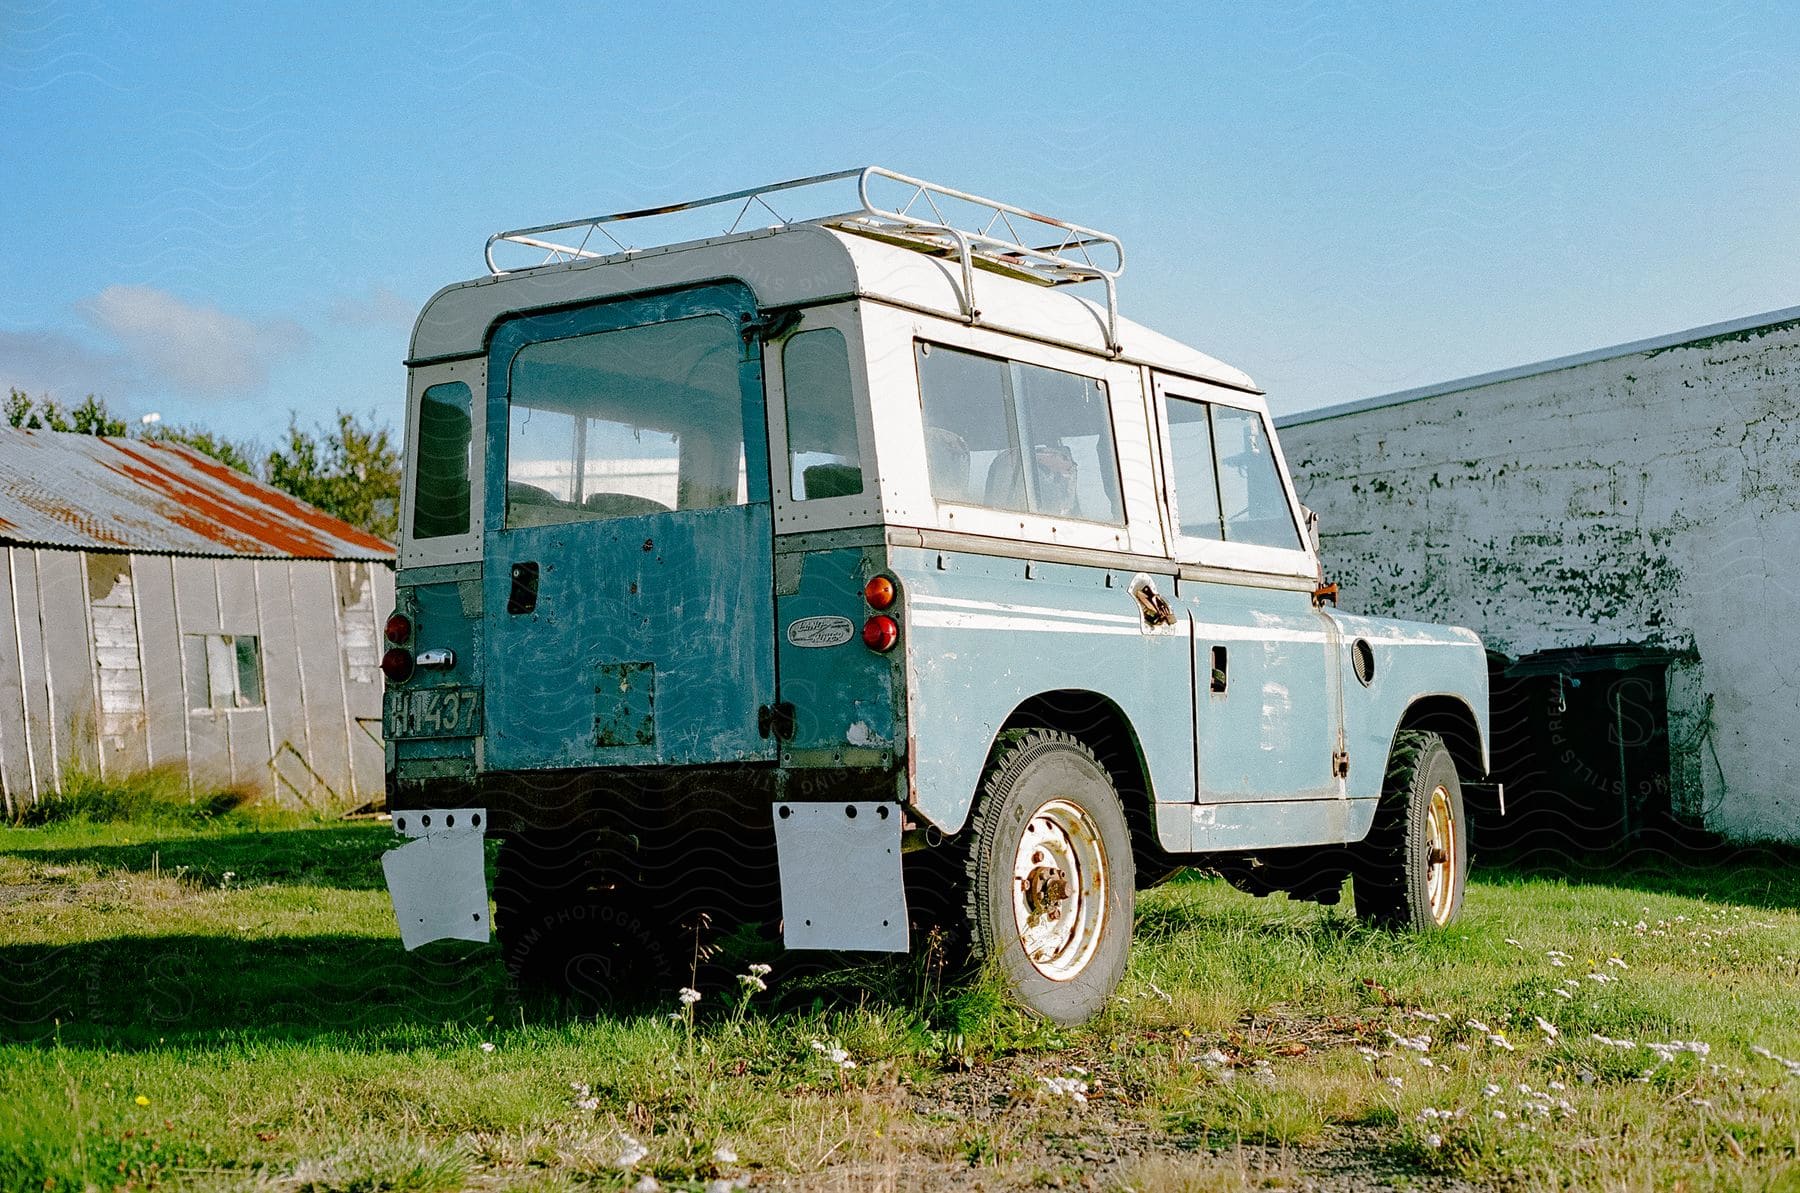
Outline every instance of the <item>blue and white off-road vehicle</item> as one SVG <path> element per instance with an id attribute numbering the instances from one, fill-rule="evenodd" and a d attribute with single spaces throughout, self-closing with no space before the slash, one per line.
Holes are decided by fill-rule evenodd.
<path id="1" fill-rule="evenodd" d="M 1110 235 L 871 167 L 658 209 L 500 233 L 488 242 L 489 274 L 432 297 L 413 332 L 398 607 L 386 630 L 388 802 L 407 843 L 385 859 L 404 942 L 489 936 L 482 837 L 500 836 L 495 927 L 514 974 L 573 987 L 683 978 L 700 915 L 718 932 L 760 923 L 794 949 L 905 951 L 935 924 L 1006 974 L 1022 1004 L 1056 1020 L 1079 1021 L 1100 1007 L 1122 975 L 1132 931 L 1135 889 L 1186 865 L 1216 868 L 1243 888 L 1334 902 L 1349 875 L 1359 915 L 1425 929 L 1458 913 L 1469 853 L 1462 787 L 1486 777 L 1487 677 L 1474 633 L 1337 612 L 1260 391 L 1244 373 L 1118 316 L 1122 247 Z M 624 241 L 644 220 L 712 208 L 745 222 L 836 187 L 856 196 L 837 214 L 638 250 Z"/>

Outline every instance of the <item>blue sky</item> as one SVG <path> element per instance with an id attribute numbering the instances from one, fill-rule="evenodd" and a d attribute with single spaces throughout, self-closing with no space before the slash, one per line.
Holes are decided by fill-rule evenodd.
<path id="1" fill-rule="evenodd" d="M 494 229 L 664 201 L 870 161 L 1119 232 L 1128 247 L 1124 313 L 1247 369 L 1284 413 L 1800 303 L 1800 10 L 1782 3 L 1481 5 L 1267 4 L 1080 8 L 898 4 L 466 6 L 45 5 L 0 1 L 0 382 L 72 399 L 97 390 L 117 408 L 268 438 L 296 411 L 309 422 L 342 406 L 398 420 L 408 320 L 436 287 L 481 273 L 482 242 Z"/>

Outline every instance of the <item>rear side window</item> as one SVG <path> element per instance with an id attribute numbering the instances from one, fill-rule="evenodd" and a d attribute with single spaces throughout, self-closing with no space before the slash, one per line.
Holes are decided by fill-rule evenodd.
<path id="1" fill-rule="evenodd" d="M 470 529 L 472 400 L 471 387 L 460 381 L 429 386 L 421 396 L 417 428 L 412 535 L 417 540 L 464 534 Z"/>
<path id="2" fill-rule="evenodd" d="M 795 501 L 859 495 L 865 486 L 858 442 L 848 349 L 844 336 L 837 328 L 820 328 L 798 333 L 787 340 L 781 353 L 787 429 L 790 491 Z"/>
<path id="3" fill-rule="evenodd" d="M 1261 415 L 1255 411 L 1170 397 L 1166 406 L 1179 527 L 1182 536 L 1298 550 L 1302 546 Z"/>
<path id="4" fill-rule="evenodd" d="M 528 344 L 518 352 L 511 365 L 507 449 L 506 526 L 510 528 L 730 506 L 747 502 L 743 401 L 739 377 L 739 336 L 731 321 L 710 315 Z"/>
<path id="5" fill-rule="evenodd" d="M 1121 525 L 1123 521 L 1117 465 L 1105 383 L 1084 376 L 920 342 L 917 349 L 930 484 L 936 500 Z"/>

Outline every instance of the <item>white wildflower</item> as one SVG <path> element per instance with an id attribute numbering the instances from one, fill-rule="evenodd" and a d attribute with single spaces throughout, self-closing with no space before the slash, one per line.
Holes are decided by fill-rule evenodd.
<path id="1" fill-rule="evenodd" d="M 748 991 L 753 993 L 766 991 L 768 987 L 766 981 L 761 976 L 751 973 L 738 975 L 737 981 Z"/>
<path id="2" fill-rule="evenodd" d="M 700 992 L 690 987 L 683 987 L 678 992 L 678 999 L 685 1006 L 691 1006 L 701 1000 L 702 996 Z"/>
<path id="3" fill-rule="evenodd" d="M 1566 1089 L 1566 1085 L 1559 1081 L 1552 1080 L 1548 1084 L 1548 1089 L 1555 1091 L 1562 1091 Z"/>
<path id="4" fill-rule="evenodd" d="M 1568 990 L 1561 988 L 1557 988 L 1550 991 L 1555 995 L 1566 1000 L 1573 1000 L 1573 994 Z"/>
<path id="5" fill-rule="evenodd" d="M 753 963 L 748 966 L 748 971 L 751 975 L 761 977 L 767 977 L 772 971 L 772 966 L 765 963 Z"/>
<path id="6" fill-rule="evenodd" d="M 1593 1033 L 1591 1039 L 1603 1045 L 1623 1049 L 1631 1049 L 1637 1046 L 1635 1042 L 1628 1039 L 1616 1039 L 1597 1033 Z"/>
<path id="7" fill-rule="evenodd" d="M 1508 1052 L 1516 1051 L 1513 1045 L 1507 1040 L 1505 1036 L 1496 1033 L 1488 1036 L 1488 1041 L 1491 1045 Z"/>
<path id="8" fill-rule="evenodd" d="M 1435 1063 L 1430 1057 L 1422 1055 L 1416 1058 L 1420 1065 L 1428 1068 L 1435 1067 Z"/>
<path id="9" fill-rule="evenodd" d="M 1523 949 L 1524 946 L 1518 940 L 1511 938 L 1505 938 L 1504 943 L 1517 948 Z"/>
<path id="10" fill-rule="evenodd" d="M 1484 1035 L 1491 1034 L 1491 1030 L 1485 1023 L 1472 1019 L 1466 1020 L 1466 1026 Z"/>
<path id="11" fill-rule="evenodd" d="M 815 1039 L 812 1043 L 812 1048 L 824 1057 L 827 1062 L 842 1070 L 846 1071 L 856 1068 L 856 1063 L 850 1057 L 849 1053 L 834 1041 L 828 1045 L 824 1042 Z"/>
<path id="12" fill-rule="evenodd" d="M 588 1111 L 593 1111 L 598 1109 L 599 1101 L 596 1097 L 586 1097 L 578 1100 L 574 1103 L 576 1109 Z"/>
<path id="13" fill-rule="evenodd" d="M 738 1154 L 728 1145 L 722 1144 L 715 1149 L 712 1157 L 714 1162 L 721 1165 L 730 1165 L 738 1162 Z"/>
<path id="14" fill-rule="evenodd" d="M 1442 1147 L 1442 1139 L 1440 1135 L 1436 1133 L 1428 1133 L 1425 1137 L 1425 1145 L 1430 1148 L 1435 1149 Z"/>
<path id="15" fill-rule="evenodd" d="M 1391 1076 L 1386 1078 L 1386 1083 L 1393 1088 L 1398 1089 L 1403 1088 L 1404 1084 L 1403 1078 L 1396 1076 Z"/>
<path id="16" fill-rule="evenodd" d="M 1036 1079 L 1054 1096 L 1066 1098 L 1077 1104 L 1086 1104 L 1089 1087 L 1087 1082 L 1077 1077 L 1069 1076 L 1051 1077 L 1041 1075 Z"/>
<path id="17" fill-rule="evenodd" d="M 617 1137 L 620 1148 L 618 1155 L 612 1162 L 612 1166 L 622 1170 L 630 1168 L 648 1156 L 648 1149 L 631 1135 L 621 1132 Z"/>
<path id="18" fill-rule="evenodd" d="M 1564 959 L 1556 957 L 1550 958 L 1550 962 L 1553 967 L 1566 967 L 1566 962 Z"/>
<path id="19" fill-rule="evenodd" d="M 659 1193 L 661 1186 L 655 1177 L 645 1173 L 632 1187 L 633 1193 Z"/>
<path id="20" fill-rule="evenodd" d="M 1481 1088 L 1483 1096 L 1491 1098 L 1500 1094 L 1501 1088 L 1498 1084 L 1490 1083 Z"/>
<path id="21" fill-rule="evenodd" d="M 1506 1111 L 1499 1109 L 1495 1109 L 1492 1113 L 1493 1118 L 1499 1121 L 1507 1121 L 1509 1116 Z"/>
<path id="22" fill-rule="evenodd" d="M 1602 984 L 1617 981 L 1616 977 L 1611 975 L 1597 972 L 1590 972 L 1587 976 L 1589 980 Z"/>
<path id="23" fill-rule="evenodd" d="M 1553 1024 L 1540 1016 L 1535 1017 L 1536 1024 L 1546 1035 L 1549 1039 L 1554 1040 L 1558 1038 L 1560 1034 L 1559 1029 Z"/>
<path id="24" fill-rule="evenodd" d="M 1201 1063 L 1209 1068 L 1216 1069 L 1224 1068 L 1230 1066 L 1230 1058 L 1221 1050 L 1215 1047 L 1204 1054 L 1199 1058 Z"/>
<path id="25" fill-rule="evenodd" d="M 492 1053 L 496 1047 L 495 1043 L 483 1041 L 480 1045 L 480 1049 L 485 1053 Z"/>
<path id="26" fill-rule="evenodd" d="M 1610 956 L 1607 961 L 1607 965 L 1621 969 L 1629 969 L 1629 965 L 1621 958 L 1617 956 Z"/>

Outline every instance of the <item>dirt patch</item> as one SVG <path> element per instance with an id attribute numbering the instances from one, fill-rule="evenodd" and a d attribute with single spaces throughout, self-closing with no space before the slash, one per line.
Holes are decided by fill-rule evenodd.
<path id="1" fill-rule="evenodd" d="M 1337 1193 L 1378 1193 L 1389 1190 L 1434 1190 L 1457 1193 L 1477 1186 L 1420 1172 L 1392 1158 L 1385 1131 L 1359 1127 L 1333 1128 L 1322 1142 L 1300 1145 L 1250 1143 L 1199 1130 L 1171 1129 L 1108 1060 L 1065 1053 L 1056 1057 L 1008 1057 L 959 1073 L 947 1073 L 926 1088 L 903 1091 L 898 1101 L 908 1114 L 893 1130 L 890 1155 L 863 1158 L 799 1176 L 765 1174 L 752 1181 L 756 1186 L 824 1193 L 831 1190 L 929 1190 L 1059 1188 L 1118 1190 L 1288 1189 Z M 1354 1032 L 1342 1024 L 1300 1029 L 1318 1043 L 1352 1041 Z M 1276 1046 L 1302 1025 L 1283 1019 Z M 1263 1032 L 1275 1024 L 1246 1024 Z"/>

